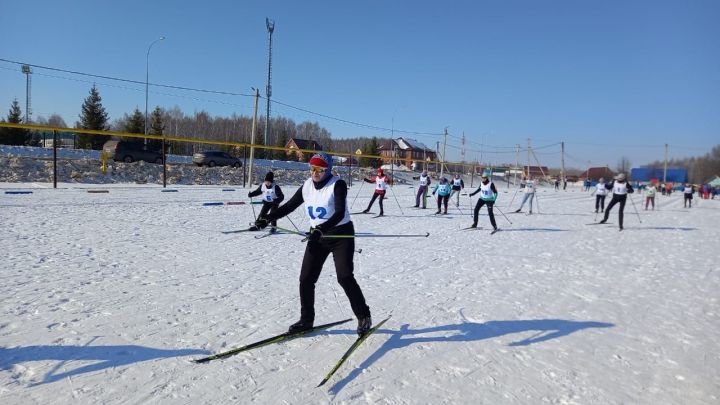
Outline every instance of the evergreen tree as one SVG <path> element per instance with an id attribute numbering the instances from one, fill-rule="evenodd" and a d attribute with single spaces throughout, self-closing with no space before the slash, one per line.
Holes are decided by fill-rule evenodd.
<path id="1" fill-rule="evenodd" d="M 123 128 L 124 132 L 135 134 L 144 134 L 145 127 L 145 121 L 143 113 L 136 107 L 133 113 L 125 123 Z M 133 140 L 137 140 L 137 138 L 130 138 Z"/>
<path id="2" fill-rule="evenodd" d="M 155 135 L 163 135 L 165 128 L 163 120 L 163 115 L 164 113 L 160 107 L 156 106 L 152 113 L 151 118 L 151 122 L 149 130 L 149 133 Z M 162 149 L 162 140 L 148 140 L 148 146 L 154 149 L 158 150 Z"/>
<path id="3" fill-rule="evenodd" d="M 89 93 L 82 106 L 82 113 L 79 115 L 80 121 L 76 123 L 76 128 L 82 129 L 99 130 L 107 130 L 109 117 L 102 104 L 102 100 L 95 85 L 94 84 Z M 101 149 L 103 144 L 109 139 L 109 136 L 90 135 L 84 134 L 79 134 L 77 138 L 79 148 L 89 148 L 97 150 Z"/>
<path id="4" fill-rule="evenodd" d="M 363 155 L 377 155 L 379 146 L 377 137 L 373 137 L 372 139 L 364 144 L 363 151 Z M 369 158 L 363 157 L 360 161 L 360 165 L 364 167 L 371 167 L 375 166 L 378 160 L 375 158 Z"/>
<path id="5" fill-rule="evenodd" d="M 27 130 L 18 128 L 3 128 L 0 128 L 0 143 L 8 145 L 25 145 L 29 138 L 29 134 Z M 12 104 L 5 122 L 17 124 L 22 123 L 22 115 L 19 103 L 16 98 Z"/>

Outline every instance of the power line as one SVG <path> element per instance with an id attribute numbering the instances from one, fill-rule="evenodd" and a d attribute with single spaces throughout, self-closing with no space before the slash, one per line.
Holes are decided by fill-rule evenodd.
<path id="1" fill-rule="evenodd" d="M 388 132 L 395 132 L 412 135 L 440 136 L 443 133 L 437 133 L 394 129 L 367 124 L 331 116 L 281 102 L 274 100 L 270 102 L 310 114 L 332 120 L 365 128 Z M 0 58 L 0 61 L 18 65 L 26 65 L 40 69 L 60 72 L 77 75 L 97 78 L 128 83 L 139 84 L 144 86 L 147 82 L 102 75 L 94 74 L 52 67 L 40 65 L 23 63 L 21 62 Z M 254 97 L 254 94 L 249 94 L 212 90 L 193 88 L 180 86 L 150 83 L 151 86 L 157 87 L 188 91 L 230 96 Z M 68 78 L 64 79 L 73 80 Z"/>

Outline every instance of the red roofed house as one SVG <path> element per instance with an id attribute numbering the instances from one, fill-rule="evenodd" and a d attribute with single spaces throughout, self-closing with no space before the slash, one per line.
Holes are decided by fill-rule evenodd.
<path id="1" fill-rule="evenodd" d="M 423 144 L 417 140 L 400 137 L 389 142 L 385 142 L 380 145 L 378 149 L 379 153 L 383 158 L 383 162 L 390 162 L 394 153 L 396 163 L 404 165 L 410 169 L 413 162 L 417 163 L 417 170 L 421 170 L 423 166 L 423 162 L 428 160 L 432 161 L 436 161 L 436 152 Z"/>
<path id="2" fill-rule="evenodd" d="M 602 167 L 592 167 L 583 172 L 580 177 L 594 181 L 598 181 L 602 177 L 608 182 L 614 177 L 615 173 L 606 166 Z"/>

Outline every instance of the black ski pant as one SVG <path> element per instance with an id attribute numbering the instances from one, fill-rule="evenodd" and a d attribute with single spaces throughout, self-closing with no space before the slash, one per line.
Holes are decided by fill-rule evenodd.
<path id="1" fill-rule="evenodd" d="M 355 244 L 355 238 L 340 238 L 336 239 L 322 239 L 316 242 L 311 241 L 307 243 L 300 274 L 299 282 L 299 288 L 301 308 L 301 322 L 306 323 L 313 323 L 315 314 L 314 309 L 315 285 L 318 280 L 324 264 L 328 256 L 332 253 L 338 281 L 348 298 L 353 312 L 357 318 L 369 316 L 370 310 L 366 303 L 362 292 L 353 274 L 354 268 L 353 260 Z M 335 234 L 340 235 L 354 235 L 353 222 L 333 228 L 327 235 Z"/>
<path id="2" fill-rule="evenodd" d="M 380 211 L 380 215 L 384 214 L 383 213 L 383 205 L 384 193 L 382 194 L 378 193 L 374 193 L 366 210 L 364 211 L 370 211 L 371 208 L 378 196 L 380 197 L 379 202 Z"/>
<path id="3" fill-rule="evenodd" d="M 441 204 L 445 203 L 444 204 L 444 212 L 447 213 L 448 206 L 448 202 L 451 195 L 447 195 L 443 196 L 439 195 L 438 196 L 437 200 L 438 212 L 441 212 Z"/>
<path id="4" fill-rule="evenodd" d="M 605 211 L 604 218 L 602 222 L 606 222 L 610 214 L 611 209 L 618 203 L 620 204 L 619 211 L 619 227 L 623 229 L 623 219 L 624 209 L 626 202 L 627 196 L 625 193 L 624 195 L 614 194 L 612 198 Z"/>
<path id="5" fill-rule="evenodd" d="M 486 201 L 479 198 L 474 209 L 474 224 L 477 225 L 478 221 L 479 211 L 483 205 L 487 205 L 488 213 L 493 230 L 497 228 L 493 210 L 494 201 Z"/>
<path id="6" fill-rule="evenodd" d="M 598 211 L 599 208 L 601 212 L 604 210 L 605 206 L 604 201 L 605 203 L 605 195 L 597 195 L 596 193 L 595 212 L 599 212 Z"/>
<path id="7" fill-rule="evenodd" d="M 692 207 L 692 201 L 693 197 L 692 194 L 684 194 L 684 207 L 687 207 L 689 204 L 689 207 Z"/>
<path id="8" fill-rule="evenodd" d="M 259 217 L 267 217 L 267 214 L 276 211 L 278 207 L 278 203 L 272 202 L 263 201 L 262 207 L 260 211 Z M 277 221 L 275 220 L 271 222 L 271 226 L 276 227 L 277 225 Z"/>

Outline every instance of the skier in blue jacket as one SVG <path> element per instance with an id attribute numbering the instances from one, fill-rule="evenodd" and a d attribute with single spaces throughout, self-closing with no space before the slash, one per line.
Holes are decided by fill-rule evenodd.
<path id="1" fill-rule="evenodd" d="M 441 204 L 444 203 L 444 214 L 447 214 L 448 204 L 449 199 L 451 194 L 451 187 L 447 179 L 444 177 L 440 179 L 438 184 L 436 184 L 432 192 L 433 196 L 437 192 L 438 194 L 437 202 L 438 208 L 436 214 L 441 214 Z"/>

